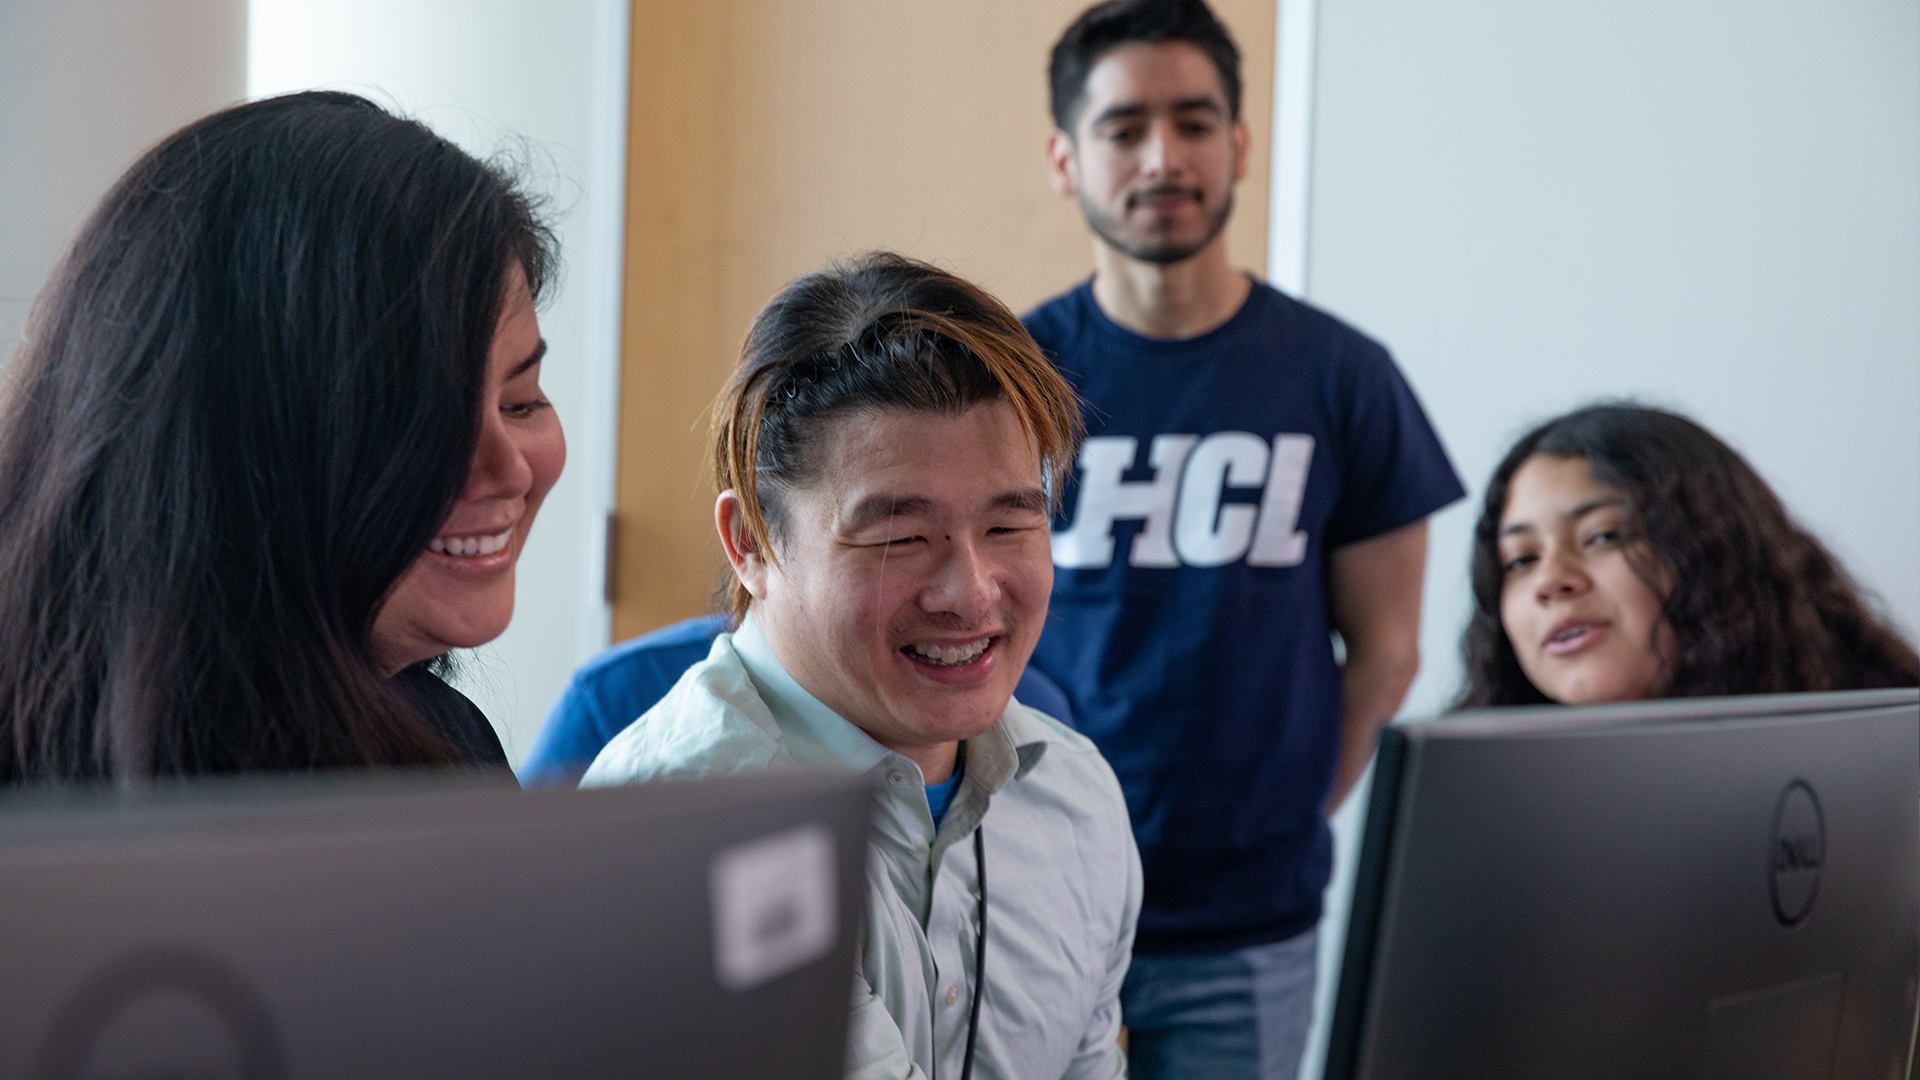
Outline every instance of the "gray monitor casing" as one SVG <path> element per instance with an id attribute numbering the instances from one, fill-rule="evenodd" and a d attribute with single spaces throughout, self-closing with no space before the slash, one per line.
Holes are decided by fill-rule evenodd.
<path id="1" fill-rule="evenodd" d="M 1377 763 L 1325 1073 L 1327 1079 L 1584 1077 L 1898 1080 L 1908 1074 L 1920 973 L 1920 690 L 1679 700 L 1606 707 L 1491 710 L 1386 730 Z"/>
<path id="2" fill-rule="evenodd" d="M 0 1079 L 83 1077 L 236 1076 L 247 1080 L 517 1076 L 704 1078 L 841 1076 L 873 792 L 860 778 L 789 775 L 569 792 L 509 790 L 496 783 L 429 781 L 200 785 L 139 800 L 12 798 L 0 804 Z M 797 874 L 831 910 L 813 910 L 804 951 L 728 978 L 716 974 L 716 866 L 768 837 L 800 837 L 826 856 Z M 748 912 L 772 939 L 793 929 L 792 911 Z M 747 904 L 786 886 L 747 874 Z"/>

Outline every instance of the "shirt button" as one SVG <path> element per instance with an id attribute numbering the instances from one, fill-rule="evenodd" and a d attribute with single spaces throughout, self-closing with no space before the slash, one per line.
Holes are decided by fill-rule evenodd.
<path id="1" fill-rule="evenodd" d="M 903 771 L 894 771 L 889 774 L 888 779 L 891 786 L 900 787 L 907 785 L 907 778 Z"/>
<path id="2" fill-rule="evenodd" d="M 957 985 L 950 984 L 946 990 L 944 996 L 945 1004 L 950 1007 L 956 1005 L 959 999 L 959 994 Z"/>

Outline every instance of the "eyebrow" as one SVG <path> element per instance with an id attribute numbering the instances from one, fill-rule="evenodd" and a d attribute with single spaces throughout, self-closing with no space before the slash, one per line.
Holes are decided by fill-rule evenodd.
<path id="1" fill-rule="evenodd" d="M 543 337 L 531 354 L 515 366 L 508 374 L 507 382 L 518 377 L 540 363 L 548 351 L 548 343 Z"/>
<path id="2" fill-rule="evenodd" d="M 932 509 L 933 502 L 925 497 L 879 494 L 868 496 L 860 500 L 848 516 L 846 527 L 848 531 L 858 532 L 880 521 L 895 517 L 926 513 Z"/>
<path id="3" fill-rule="evenodd" d="M 932 512 L 934 501 L 925 497 L 878 494 L 862 498 L 847 517 L 846 530 L 857 532 L 890 518 L 911 516 Z M 988 504 L 988 510 L 1015 510 L 1047 513 L 1049 506 L 1045 492 L 1038 488 L 1024 488 L 1004 492 L 994 497 Z"/>
<path id="4" fill-rule="evenodd" d="M 1025 488 L 1002 493 L 995 497 L 989 505 L 989 509 L 1031 511 L 1046 514 L 1050 509 L 1048 499 L 1044 491 L 1038 488 Z"/>
<path id="5" fill-rule="evenodd" d="M 1117 104 L 1099 113 L 1093 120 L 1091 126 L 1095 128 L 1114 121 L 1137 118 L 1147 115 L 1150 110 L 1146 104 Z M 1177 113 L 1200 109 L 1218 116 L 1224 116 L 1226 111 L 1223 105 L 1211 95 L 1177 100 L 1173 104 L 1173 111 Z"/>
<path id="6" fill-rule="evenodd" d="M 1603 495 L 1582 503 L 1562 513 L 1561 517 L 1568 521 L 1576 521 L 1590 513 L 1600 509 L 1623 506 L 1627 503 L 1621 495 Z M 1502 528 L 1497 535 L 1502 538 L 1535 531 L 1533 524 L 1526 522 L 1518 522 Z"/>

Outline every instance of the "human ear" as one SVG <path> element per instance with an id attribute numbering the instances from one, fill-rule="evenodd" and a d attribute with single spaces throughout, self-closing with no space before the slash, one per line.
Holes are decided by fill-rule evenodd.
<path id="1" fill-rule="evenodd" d="M 756 600 L 765 600 L 770 563 L 749 529 L 741 497 L 735 489 L 728 489 L 720 494 L 715 503 L 715 523 L 724 550 L 733 571 L 748 593 Z"/>
<path id="2" fill-rule="evenodd" d="M 1079 193 L 1076 172 L 1075 147 L 1071 136 L 1057 128 L 1048 135 L 1045 152 L 1046 164 L 1049 184 L 1054 192 L 1063 197 L 1074 197 Z"/>
<path id="3" fill-rule="evenodd" d="M 1251 143 L 1250 131 L 1244 118 L 1234 120 L 1231 138 L 1234 161 L 1233 181 L 1237 183 L 1244 180 L 1249 170 L 1249 159 Z"/>

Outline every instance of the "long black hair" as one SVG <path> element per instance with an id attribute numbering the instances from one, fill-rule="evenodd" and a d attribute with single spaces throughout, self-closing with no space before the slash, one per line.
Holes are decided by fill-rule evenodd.
<path id="1" fill-rule="evenodd" d="M 1497 537 L 1513 475 L 1534 455 L 1585 459 L 1596 481 L 1619 490 L 1629 503 L 1627 549 L 1642 580 L 1673 582 L 1661 610 L 1677 648 L 1667 665 L 1662 695 L 1669 697 L 1871 688 L 1920 685 L 1920 657 L 1887 623 L 1830 553 L 1814 537 L 1794 524 L 1776 495 L 1740 455 L 1698 424 L 1678 414 L 1631 403 L 1592 405 L 1549 421 L 1522 437 L 1504 457 L 1489 483 L 1474 537 L 1471 575 L 1476 608 L 1462 642 L 1467 679 L 1457 707 L 1542 703 L 1548 700 L 1525 676 L 1502 625 L 1500 607 L 1503 576 Z"/>
<path id="2" fill-rule="evenodd" d="M 452 762 L 458 752 L 389 685 L 371 650 L 372 621 L 390 590 L 442 526 L 464 483 L 475 444 L 487 359 L 511 266 L 519 264 L 537 298 L 553 271 L 552 237 L 509 178 L 421 126 L 350 94 L 309 92 L 237 106 L 186 126 L 146 153 L 110 190 L 83 228 L 36 308 L 0 417 L 0 782 Z"/>

